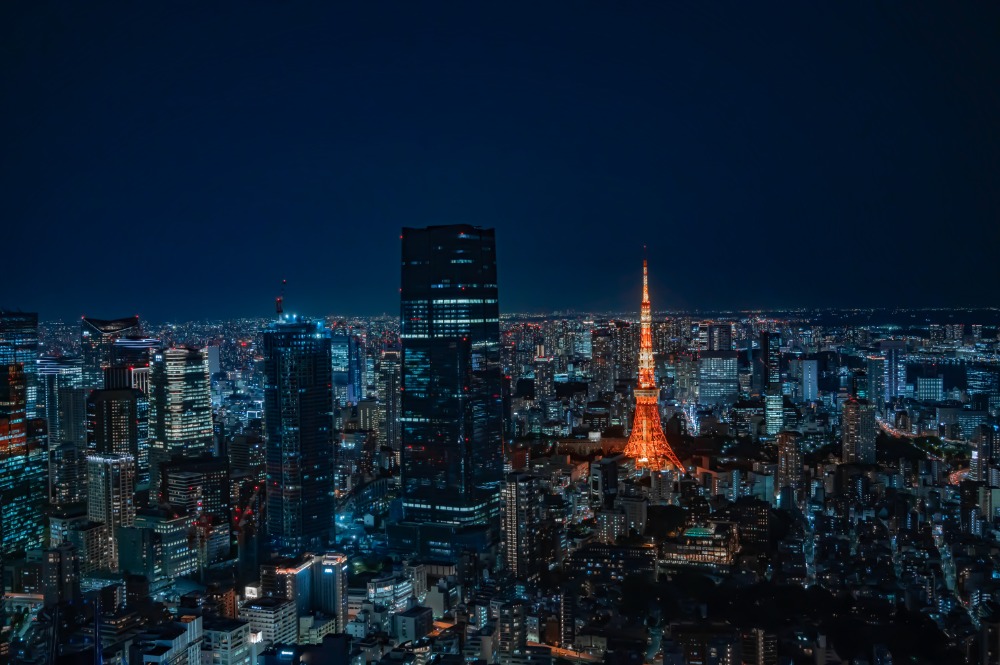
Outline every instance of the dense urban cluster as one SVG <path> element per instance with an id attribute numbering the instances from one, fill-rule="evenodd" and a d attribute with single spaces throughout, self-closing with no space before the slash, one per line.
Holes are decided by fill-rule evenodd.
<path id="1" fill-rule="evenodd" d="M 10 663 L 442 665 L 551 665 L 558 661 L 620 665 L 1000 663 L 1000 310 L 727 312 L 661 312 L 636 283 L 636 297 L 617 314 L 501 315 L 494 231 L 469 225 L 402 230 L 400 317 L 301 317 L 279 296 L 274 317 L 221 322 L 153 323 L 138 316 L 59 322 L 21 311 L 0 312 L 0 549 L 3 577 L 1 659 Z M 651 255 L 649 274 L 667 270 Z"/>

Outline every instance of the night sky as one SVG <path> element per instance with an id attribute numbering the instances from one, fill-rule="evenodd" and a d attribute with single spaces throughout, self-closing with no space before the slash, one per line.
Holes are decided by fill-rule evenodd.
<path id="1" fill-rule="evenodd" d="M 1000 3 L 884 3 L 544 2 L 350 2 L 280 2 L 1 3 L 0 13 L 0 214 L 3 250 L 0 307 L 39 311 L 43 319 L 140 315 L 156 320 L 268 315 L 281 278 L 288 278 L 287 309 L 312 314 L 398 313 L 400 227 L 462 222 L 497 227 L 502 310 L 638 309 L 642 246 L 648 244 L 654 308 L 1000 304 Z"/>

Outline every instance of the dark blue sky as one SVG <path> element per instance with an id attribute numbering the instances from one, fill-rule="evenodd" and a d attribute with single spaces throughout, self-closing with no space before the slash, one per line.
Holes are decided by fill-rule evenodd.
<path id="1" fill-rule="evenodd" d="M 1000 186 L 1000 6 L 996 3 L 719 3 L 451 2 L 286 2 L 1 3 L 0 10 L 0 216 L 4 249 L 0 306 L 39 311 L 43 318 L 140 314 L 152 320 L 268 314 L 280 278 L 287 277 L 289 308 L 314 314 L 398 312 L 399 227 L 461 222 L 497 227 L 502 308 L 507 311 L 637 307 L 642 244 L 649 244 L 654 307 L 679 307 L 999 304 Z"/>

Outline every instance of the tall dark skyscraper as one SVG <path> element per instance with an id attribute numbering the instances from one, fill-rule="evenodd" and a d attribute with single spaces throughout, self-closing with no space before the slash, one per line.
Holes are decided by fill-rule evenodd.
<path id="1" fill-rule="evenodd" d="M 333 522 L 334 457 L 333 390 L 330 332 L 319 323 L 285 315 L 266 329 L 263 335 L 264 377 L 264 419 L 266 438 L 267 529 L 272 551 L 296 556 L 309 548 L 320 548 L 329 540 Z"/>
<path id="2" fill-rule="evenodd" d="M 38 399 L 37 362 L 39 354 L 38 313 L 0 311 L 0 365 L 21 364 L 25 375 L 26 385 L 25 399 L 27 418 L 33 418 L 37 416 L 36 407 Z"/>
<path id="3" fill-rule="evenodd" d="M 121 338 L 141 335 L 141 327 L 138 315 L 134 316 L 113 320 L 105 320 L 83 317 L 81 321 L 81 353 L 83 361 L 83 383 L 87 390 L 104 388 L 104 370 L 111 366 L 115 341 Z"/>
<path id="4" fill-rule="evenodd" d="M 780 336 L 777 332 L 763 331 L 760 335 L 760 360 L 762 364 L 763 386 L 764 391 L 770 393 L 780 390 L 781 365 Z"/>
<path id="5" fill-rule="evenodd" d="M 783 401 L 781 382 L 781 352 L 780 347 L 781 339 L 777 332 L 763 331 L 760 335 L 760 360 L 762 367 L 766 433 L 770 436 L 776 436 L 783 428 L 784 424 Z"/>
<path id="6" fill-rule="evenodd" d="M 96 390 L 91 392 L 86 403 L 88 449 L 99 454 L 121 454 L 133 456 L 136 466 L 136 484 L 141 485 L 149 484 L 149 405 L 147 397 L 139 390 L 130 388 Z"/>
<path id="7" fill-rule="evenodd" d="M 402 536 L 405 526 L 411 527 L 403 545 L 437 558 L 454 558 L 463 549 L 484 549 L 499 537 L 503 468 L 502 442 L 503 424 L 497 272 L 494 230 L 464 225 L 404 229 L 402 237 L 401 308 L 402 370 L 402 480 L 404 521 L 398 532 Z"/>

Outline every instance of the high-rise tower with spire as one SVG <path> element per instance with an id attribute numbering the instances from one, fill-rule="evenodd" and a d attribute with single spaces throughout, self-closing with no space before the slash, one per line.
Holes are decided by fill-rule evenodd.
<path id="1" fill-rule="evenodd" d="M 636 403 L 631 432 L 625 451 L 626 455 L 636 459 L 637 466 L 648 468 L 652 471 L 660 471 L 672 467 L 679 471 L 683 471 L 683 467 L 668 442 L 661 426 L 658 401 L 658 389 L 655 377 L 651 325 L 652 321 L 650 300 L 648 290 L 648 277 L 647 262 L 643 260 L 643 295 L 641 307 L 641 322 L 638 380 L 638 386 L 635 391 Z"/>

